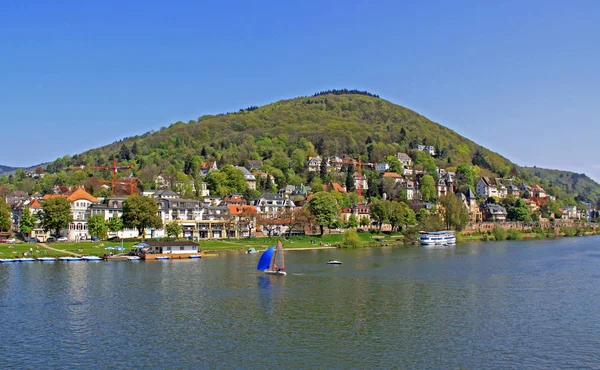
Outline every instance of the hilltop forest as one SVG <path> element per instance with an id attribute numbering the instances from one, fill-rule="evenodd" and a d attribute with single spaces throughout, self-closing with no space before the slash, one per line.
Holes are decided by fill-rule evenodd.
<path id="1" fill-rule="evenodd" d="M 247 166 L 249 160 L 263 160 L 262 170 L 272 175 L 278 186 L 308 184 L 318 185 L 319 181 L 344 180 L 331 175 L 315 179 L 315 174 L 306 172 L 306 160 L 313 156 L 338 156 L 347 155 L 374 163 L 384 161 L 398 152 L 408 152 L 415 160 L 415 164 L 427 170 L 437 167 L 455 171 L 459 165 L 468 165 L 472 170 L 472 177 L 466 185 L 472 188 L 478 176 L 514 177 L 527 182 L 539 182 L 550 193 L 559 197 L 598 200 L 600 186 L 586 177 L 576 178 L 565 172 L 556 176 L 548 176 L 519 167 L 507 159 L 440 125 L 411 110 L 394 104 L 370 93 L 353 90 L 333 90 L 293 99 L 280 101 L 260 107 L 252 107 L 225 114 L 203 116 L 188 122 L 177 122 L 159 130 L 132 137 L 76 155 L 62 157 L 47 165 L 46 172 L 50 174 L 41 181 L 26 183 L 27 179 L 17 172 L 10 180 L 1 180 L 26 191 L 46 191 L 53 185 L 79 185 L 93 174 L 100 177 L 109 178 L 109 171 L 64 171 L 71 166 L 109 166 L 114 157 L 122 165 L 134 164 L 133 175 L 140 180 L 142 188 L 153 188 L 155 176 L 161 173 L 176 177 L 184 174 L 193 180 L 198 178 L 203 161 L 216 161 L 220 168 L 225 165 Z M 432 157 L 414 150 L 420 145 L 434 146 L 436 154 Z"/>

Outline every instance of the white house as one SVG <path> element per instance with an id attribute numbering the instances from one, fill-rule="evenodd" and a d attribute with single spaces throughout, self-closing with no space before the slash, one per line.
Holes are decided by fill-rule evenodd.
<path id="1" fill-rule="evenodd" d="M 398 152 L 396 156 L 405 168 L 412 167 L 412 161 L 411 157 L 407 154 Z"/>

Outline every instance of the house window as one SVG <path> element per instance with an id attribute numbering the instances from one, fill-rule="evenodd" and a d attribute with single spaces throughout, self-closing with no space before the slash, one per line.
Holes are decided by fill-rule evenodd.
<path id="1" fill-rule="evenodd" d="M 167 250 L 170 251 L 171 251 L 171 247 L 167 247 Z"/>
<path id="2" fill-rule="evenodd" d="M 184 248 L 182 245 L 180 248 L 180 251 L 183 251 L 184 249 Z"/>

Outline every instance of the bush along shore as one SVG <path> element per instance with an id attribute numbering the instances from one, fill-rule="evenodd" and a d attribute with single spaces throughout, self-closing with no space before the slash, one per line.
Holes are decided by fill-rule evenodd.
<path id="1" fill-rule="evenodd" d="M 550 238 L 583 236 L 596 235 L 600 235 L 600 228 L 587 225 L 583 226 L 568 226 L 549 228 L 536 227 L 524 230 L 519 230 L 510 228 L 506 229 L 499 224 L 494 229 L 486 231 L 466 233 L 457 233 L 457 243 L 473 241 L 493 241 L 516 240 L 520 240 L 543 239 Z"/>

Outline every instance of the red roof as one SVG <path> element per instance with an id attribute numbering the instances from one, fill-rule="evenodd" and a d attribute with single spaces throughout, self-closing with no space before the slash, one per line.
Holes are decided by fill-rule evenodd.
<path id="1" fill-rule="evenodd" d="M 41 205 L 38 199 L 36 197 L 29 205 L 30 208 L 40 208 L 41 206 Z"/>
<path id="2" fill-rule="evenodd" d="M 396 179 L 400 179 L 403 177 L 400 174 L 392 172 L 385 172 L 383 175 L 383 177 L 387 177 Z"/>
<path id="3" fill-rule="evenodd" d="M 256 207 L 248 205 L 241 206 L 235 205 L 228 205 L 228 208 L 231 215 L 239 215 L 244 213 L 246 214 L 253 215 L 257 215 L 257 212 Z"/>
<path id="4" fill-rule="evenodd" d="M 68 201 L 75 202 L 73 201 L 84 199 L 94 203 L 98 203 L 99 201 L 98 199 L 94 197 L 82 188 L 80 187 L 79 187 L 74 190 L 66 197 Z"/>

